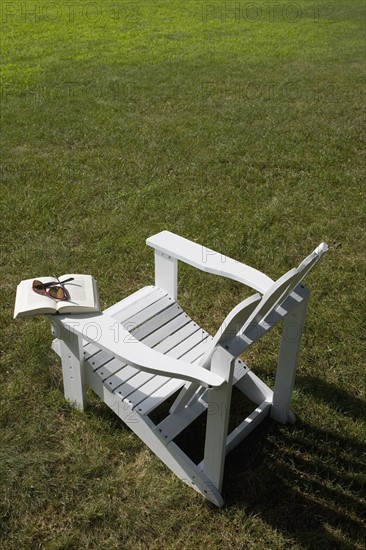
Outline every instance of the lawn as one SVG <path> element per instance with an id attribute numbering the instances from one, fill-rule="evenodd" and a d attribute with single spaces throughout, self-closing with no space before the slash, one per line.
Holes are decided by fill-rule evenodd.
<path id="1" fill-rule="evenodd" d="M 1 540 L 4 549 L 191 549 L 195 548 L 254 549 L 365 549 L 366 430 L 365 425 L 365 150 L 364 121 L 364 2 L 360 0 L 251 2 L 151 1 L 53 1 L 1 3 L 1 287 Z M 153 281 L 153 256 L 144 239 L 166 228 L 256 267 L 275 278 L 297 264 L 323 240 L 331 247 L 321 264 L 306 280 L 312 291 L 293 401 L 297 424 L 284 426 L 268 420 L 228 457 L 224 485 L 227 505 L 218 511 L 180 481 L 93 395 L 86 413 L 77 412 L 64 401 L 59 360 L 50 347 L 52 337 L 46 319 L 12 320 L 16 284 L 23 278 L 64 273 L 92 273 L 97 280 L 103 308 Z M 180 302 L 211 334 L 248 290 L 232 281 L 210 277 L 182 265 L 180 276 Z M 273 332 L 245 358 L 254 371 L 269 383 L 273 383 L 279 332 Z"/>

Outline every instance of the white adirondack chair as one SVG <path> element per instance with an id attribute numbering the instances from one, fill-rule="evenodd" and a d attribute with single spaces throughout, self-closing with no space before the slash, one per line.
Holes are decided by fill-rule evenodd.
<path id="1" fill-rule="evenodd" d="M 301 282 L 328 248 L 323 242 L 296 268 L 292 269 L 275 282 L 259 271 L 167 231 L 163 231 L 147 239 L 147 244 L 155 249 L 155 286 L 146 286 L 103 312 L 96 314 L 57 315 L 49 316 L 56 336 L 52 346 L 61 357 L 65 398 L 75 406 L 83 410 L 86 404 L 86 388 L 90 387 L 146 444 L 179 478 L 219 507 L 223 504 L 222 491 L 225 456 L 268 415 L 282 423 L 295 421 L 290 404 L 306 310 L 310 292 Z M 257 293 L 237 305 L 228 315 L 213 338 L 203 330 L 184 312 L 177 302 L 177 271 L 178 259 L 203 271 L 233 279 L 253 288 Z M 273 391 L 251 371 L 239 356 L 280 321 L 284 322 L 275 382 Z M 207 415 L 203 460 L 196 465 L 173 440 L 207 409 Z M 253 402 L 254 410 L 228 435 L 231 394 L 234 385 Z M 165 418 L 156 424 L 150 418 L 151 412 L 176 393 L 176 398 Z"/>

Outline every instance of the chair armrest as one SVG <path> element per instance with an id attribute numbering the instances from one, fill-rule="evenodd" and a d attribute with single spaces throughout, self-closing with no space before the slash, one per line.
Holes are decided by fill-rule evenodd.
<path id="1" fill-rule="evenodd" d="M 60 323 L 63 328 L 98 346 L 102 350 L 122 361 L 138 369 L 154 374 L 166 376 L 199 383 L 206 387 L 219 387 L 226 383 L 225 379 L 201 367 L 179 360 L 170 357 L 152 349 L 136 339 L 113 318 L 104 313 L 90 314 L 56 315 L 52 317 L 52 322 Z"/>
<path id="2" fill-rule="evenodd" d="M 147 245 L 153 247 L 156 251 L 184 262 L 197 268 L 205 272 L 223 276 L 240 282 L 258 291 L 263 294 L 271 287 L 274 282 L 271 278 L 259 271 L 253 268 L 221 254 L 168 231 L 163 231 L 150 237 L 146 241 Z"/>

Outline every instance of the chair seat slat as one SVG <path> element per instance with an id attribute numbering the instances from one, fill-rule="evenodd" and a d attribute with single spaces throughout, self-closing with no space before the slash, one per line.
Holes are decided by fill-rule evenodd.
<path id="1" fill-rule="evenodd" d="M 188 315 L 182 315 L 183 311 L 181 307 L 176 304 L 173 304 L 158 314 L 153 318 L 143 323 L 138 328 L 130 330 L 134 337 L 141 341 L 147 336 L 161 328 L 162 335 L 167 335 L 170 328 L 172 334 L 176 329 L 174 324 L 164 329 L 164 326 L 171 321 L 179 317 L 177 328 L 178 328 L 189 321 Z"/>
<path id="2" fill-rule="evenodd" d="M 113 316 L 126 309 L 130 305 L 143 298 L 146 297 L 156 291 L 156 287 L 153 285 L 149 285 L 144 287 L 143 287 L 132 294 L 124 298 L 118 302 L 104 310 L 108 315 Z"/>
<path id="3" fill-rule="evenodd" d="M 166 295 L 162 290 L 156 287 L 153 287 L 153 291 L 139 298 L 138 298 L 126 307 L 117 312 L 112 315 L 118 321 L 122 323 L 125 322 L 132 317 L 158 301 Z"/>
<path id="4" fill-rule="evenodd" d="M 168 385 L 173 379 L 161 376 L 155 376 L 155 377 L 139 388 L 139 389 L 129 396 L 128 401 L 134 406 L 136 406 L 149 397 L 165 385 L 167 390 L 166 397 L 163 397 L 162 401 L 166 399 L 172 394 L 171 389 Z M 194 362 L 189 360 L 192 350 L 190 350 L 179 358 L 186 360 L 188 364 Z M 184 382 L 180 384 L 176 385 L 177 388 L 183 386 Z M 205 342 L 201 342 L 197 345 L 201 344 L 205 345 Z M 165 394 L 161 394 L 162 396 Z"/>
<path id="5" fill-rule="evenodd" d="M 128 318 L 127 320 L 121 322 L 122 326 L 130 332 L 149 320 L 153 318 L 157 315 L 165 310 L 174 303 L 170 297 L 166 296 L 162 296 L 159 300 L 148 306 L 141 311 Z"/>
<path id="6" fill-rule="evenodd" d="M 201 340 L 201 335 L 197 333 L 197 325 L 192 322 L 189 326 L 185 326 L 180 332 L 181 332 L 178 344 L 172 348 L 172 343 L 175 342 L 168 337 L 169 342 L 167 345 L 165 341 L 159 343 L 154 349 L 155 349 L 172 357 L 177 359 L 181 357 L 185 352 L 190 350 L 197 342 Z M 134 391 L 141 387 L 144 384 L 150 381 L 155 375 L 147 372 L 141 372 L 137 371 L 136 375 L 131 379 L 117 388 L 117 393 L 126 398 Z M 184 338 L 183 343 L 181 340 L 182 336 Z"/>

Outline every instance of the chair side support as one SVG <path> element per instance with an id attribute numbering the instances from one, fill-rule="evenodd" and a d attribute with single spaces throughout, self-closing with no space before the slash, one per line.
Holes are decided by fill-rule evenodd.
<path id="1" fill-rule="evenodd" d="M 295 417 L 290 408 L 291 397 L 295 380 L 297 364 L 299 355 L 302 335 L 310 293 L 310 289 L 304 288 L 302 292 L 303 296 L 301 300 L 284 319 L 284 323 L 274 386 L 272 407 L 270 416 L 281 423 L 295 422 Z"/>
<path id="2" fill-rule="evenodd" d="M 177 302 L 177 285 L 178 267 L 178 263 L 177 259 L 167 254 L 161 252 L 155 249 L 155 285 L 160 288 L 166 292 Z"/>

